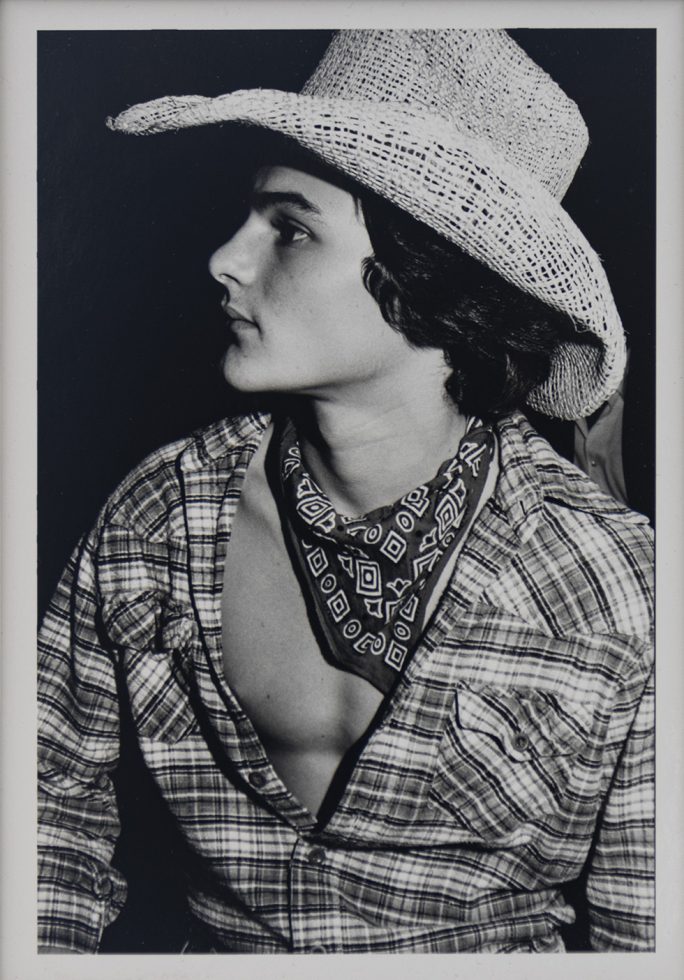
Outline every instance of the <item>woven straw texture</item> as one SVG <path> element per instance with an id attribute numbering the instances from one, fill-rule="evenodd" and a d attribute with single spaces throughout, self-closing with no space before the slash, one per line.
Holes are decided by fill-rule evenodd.
<path id="1" fill-rule="evenodd" d="M 238 91 L 214 98 L 195 96 L 168 97 L 132 107 L 107 123 L 112 129 L 127 133 L 146 134 L 235 120 L 286 134 L 332 165 L 405 209 L 520 288 L 572 317 L 578 332 L 589 331 L 602 341 L 599 349 L 576 343 L 563 344 L 554 358 L 548 380 L 533 391 L 527 401 L 540 412 L 564 419 L 590 414 L 618 387 L 625 365 L 624 335 L 612 295 L 598 256 L 559 203 L 571 181 L 587 146 L 587 131 L 577 107 L 505 32 L 492 30 L 339 31 L 301 94 L 259 89 Z"/>

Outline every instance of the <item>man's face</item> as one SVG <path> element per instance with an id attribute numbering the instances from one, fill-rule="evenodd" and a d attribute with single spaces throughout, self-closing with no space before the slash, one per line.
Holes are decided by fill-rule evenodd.
<path id="1" fill-rule="evenodd" d="M 211 275 L 227 289 L 223 305 L 230 319 L 230 343 L 224 361 L 224 375 L 233 388 L 247 392 L 282 392 L 329 396 L 362 388 L 367 393 L 373 382 L 395 384 L 418 352 L 383 320 L 379 308 L 362 283 L 362 261 L 373 252 L 359 207 L 349 193 L 321 179 L 295 169 L 277 166 L 260 170 L 255 179 L 249 215 L 235 235 L 212 255 L 209 265 Z"/>

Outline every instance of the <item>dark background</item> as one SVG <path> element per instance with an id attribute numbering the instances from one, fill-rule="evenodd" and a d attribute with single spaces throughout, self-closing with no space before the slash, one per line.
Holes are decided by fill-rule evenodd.
<path id="1" fill-rule="evenodd" d="M 238 199 L 250 167 L 236 126 L 217 126 L 147 137 L 127 137 L 107 131 L 103 120 L 131 104 L 170 94 L 215 95 L 242 87 L 298 89 L 318 61 L 331 35 L 328 31 L 83 31 L 38 33 L 39 352 L 38 379 L 39 614 L 43 611 L 69 553 L 120 479 L 149 451 L 235 409 L 218 366 L 224 343 L 219 286 L 208 276 L 207 259 L 235 226 Z M 650 30 L 513 30 L 512 35 L 578 104 L 590 132 L 591 146 L 563 203 L 603 260 L 631 344 L 634 375 L 629 397 L 641 420 L 644 468 L 652 475 L 654 406 L 655 32 Z M 133 824 L 143 811 L 154 824 L 154 837 L 124 837 L 117 858 L 132 880 L 130 906 L 106 936 L 105 950 L 171 950 L 183 926 L 174 871 L 177 841 L 142 773 L 122 789 L 122 815 Z"/>

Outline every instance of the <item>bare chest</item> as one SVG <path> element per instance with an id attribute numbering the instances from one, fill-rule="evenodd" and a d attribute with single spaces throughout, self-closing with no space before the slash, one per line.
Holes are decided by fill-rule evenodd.
<path id="1" fill-rule="evenodd" d="M 293 789 L 299 786 L 299 796 L 313 798 L 300 784 L 306 769 L 322 792 L 346 751 L 365 734 L 382 700 L 382 694 L 362 678 L 340 670 L 327 662 L 312 630 L 304 599 L 284 542 L 277 511 L 267 486 L 262 485 L 257 469 L 251 468 L 234 522 L 225 564 L 222 612 L 223 664 L 226 679 L 252 722 L 281 777 Z"/>
<path id="2" fill-rule="evenodd" d="M 306 604 L 284 540 L 277 508 L 264 472 L 265 447 L 259 450 L 248 471 L 235 517 L 225 562 L 222 607 L 223 664 L 225 677 L 257 731 L 273 765 L 287 787 L 315 814 L 330 787 L 354 756 L 353 750 L 369 731 L 383 701 L 383 694 L 362 677 L 339 669 L 329 662 L 313 631 Z M 455 565 L 456 550 L 437 582 L 426 611 L 426 621 L 431 617 Z M 491 492 L 492 481 L 484 494 Z"/>

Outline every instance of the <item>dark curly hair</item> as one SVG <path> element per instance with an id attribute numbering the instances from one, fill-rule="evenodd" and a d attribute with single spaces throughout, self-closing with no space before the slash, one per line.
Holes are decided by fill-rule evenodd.
<path id="1" fill-rule="evenodd" d="M 598 344 L 593 335 L 578 335 L 571 318 L 507 282 L 502 277 L 396 205 L 329 166 L 288 139 L 268 133 L 261 148 L 260 165 L 281 165 L 303 170 L 351 193 L 362 213 L 374 253 L 364 261 L 362 272 L 364 284 L 379 306 L 385 321 L 415 347 L 442 349 L 452 370 L 446 384 L 447 391 L 462 412 L 489 420 L 523 407 L 529 392 L 547 378 L 553 354 L 562 342 Z"/>
<path id="2" fill-rule="evenodd" d="M 561 342 L 579 339 L 571 318 L 516 287 L 426 225 L 379 196 L 362 190 L 358 196 L 374 254 L 363 262 L 363 283 L 379 305 L 385 321 L 403 334 L 413 346 L 442 348 L 452 371 L 447 381 L 447 391 L 463 412 L 489 419 L 522 407 L 530 391 L 546 379 L 554 351 Z"/>

